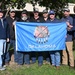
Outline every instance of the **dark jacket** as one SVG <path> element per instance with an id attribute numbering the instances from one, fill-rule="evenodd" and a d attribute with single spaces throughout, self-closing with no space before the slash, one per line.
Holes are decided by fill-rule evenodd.
<path id="1" fill-rule="evenodd" d="M 18 20 L 18 18 L 12 19 L 9 15 L 6 19 L 8 23 L 10 32 L 10 40 L 15 40 L 15 32 L 13 24 L 13 22 Z"/>
<path id="2" fill-rule="evenodd" d="M 37 23 L 41 22 L 44 22 L 43 18 L 40 17 L 36 19 L 33 17 L 31 19 L 30 17 L 30 22 L 39 22 Z"/>
<path id="3" fill-rule="evenodd" d="M 6 19 L 3 19 L 3 27 L 2 25 L 1 18 L 0 21 L 0 39 L 5 39 L 5 41 L 8 37 L 9 39 L 9 27 L 7 22 Z"/>
<path id="4" fill-rule="evenodd" d="M 49 19 L 45 22 L 49 23 L 59 23 L 60 21 L 60 20 L 56 18 L 52 21 Z"/>

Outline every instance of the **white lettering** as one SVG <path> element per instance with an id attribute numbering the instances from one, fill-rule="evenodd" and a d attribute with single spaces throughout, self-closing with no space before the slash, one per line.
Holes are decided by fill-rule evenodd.
<path id="1" fill-rule="evenodd" d="M 54 45 L 37 45 L 39 46 L 33 45 L 28 45 L 29 48 L 55 48 L 56 47 L 55 43 Z"/>

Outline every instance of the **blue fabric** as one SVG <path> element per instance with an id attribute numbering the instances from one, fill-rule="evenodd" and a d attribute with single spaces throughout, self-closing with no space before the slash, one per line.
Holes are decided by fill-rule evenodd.
<path id="1" fill-rule="evenodd" d="M 16 50 L 18 51 L 22 51 L 26 52 L 31 51 L 52 51 L 55 50 L 53 51 L 58 50 L 64 50 L 65 48 L 65 43 L 66 31 L 67 33 L 66 29 L 67 27 L 65 22 L 59 23 L 29 23 L 21 22 L 17 22 L 15 27 L 16 33 L 15 32 L 16 38 Z M 38 37 L 37 36 L 39 35 L 34 36 L 35 32 L 36 29 L 37 31 L 39 26 L 43 26 L 46 28 L 41 32 L 39 33 L 42 33 L 43 36 L 43 32 L 45 29 L 48 30 L 48 35 L 45 35 L 47 36 L 43 38 L 42 36 L 42 38 Z M 40 31 L 42 30 L 40 29 L 39 29 Z"/>

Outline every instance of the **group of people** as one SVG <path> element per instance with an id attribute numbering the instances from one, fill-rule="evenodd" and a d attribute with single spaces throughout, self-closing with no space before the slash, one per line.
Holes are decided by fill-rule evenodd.
<path id="1" fill-rule="evenodd" d="M 6 68 L 4 67 L 8 64 L 9 64 L 11 58 L 10 56 L 9 49 L 12 44 L 14 51 L 14 62 L 18 64 L 18 65 L 22 65 L 24 64 L 28 65 L 36 63 L 36 53 L 38 54 L 38 66 L 42 66 L 43 65 L 43 61 L 44 57 L 43 56 L 43 52 L 21 52 L 16 51 L 16 50 L 15 46 L 16 48 L 15 42 L 16 38 L 15 40 L 15 27 L 14 29 L 15 25 L 14 27 L 16 21 L 19 22 L 35 22 L 40 23 L 38 22 L 47 23 L 57 23 L 61 21 L 62 21 L 66 22 L 67 26 L 67 33 L 65 37 L 66 41 L 65 42 L 66 50 L 62 50 L 62 55 L 60 53 L 59 49 L 58 51 L 55 51 L 45 52 L 46 61 L 50 63 L 50 58 L 51 60 L 51 65 L 56 67 L 58 69 L 61 63 L 61 56 L 62 56 L 62 65 L 68 65 L 68 58 L 69 60 L 69 62 L 70 68 L 74 68 L 74 59 L 72 47 L 73 47 L 72 35 L 73 25 L 73 19 L 70 15 L 70 10 L 67 8 L 63 10 L 63 15 L 65 15 L 61 18 L 63 19 L 60 19 L 56 18 L 56 14 L 54 10 L 50 10 L 49 12 L 45 9 L 42 14 L 43 14 L 41 18 L 39 15 L 39 11 L 38 8 L 34 8 L 36 9 L 33 12 L 33 16 L 29 17 L 28 15 L 28 11 L 27 10 L 23 10 L 21 14 L 21 18 L 20 19 L 15 16 L 16 12 L 15 14 L 15 10 L 10 10 L 9 12 L 9 16 L 8 16 L 5 18 L 3 18 L 3 11 L 0 10 L 0 70 L 5 70 Z M 31 63 L 30 61 L 31 59 Z M 68 57 L 69 55 L 69 58 Z"/>

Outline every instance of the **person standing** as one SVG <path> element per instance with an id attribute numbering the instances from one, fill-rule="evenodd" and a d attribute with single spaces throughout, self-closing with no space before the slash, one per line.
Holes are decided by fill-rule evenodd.
<path id="1" fill-rule="evenodd" d="M 44 9 L 42 13 L 43 13 L 43 19 L 44 21 L 42 22 L 46 22 L 49 18 L 48 17 L 48 10 Z"/>
<path id="2" fill-rule="evenodd" d="M 58 50 L 56 51 L 50 51 L 50 55 L 51 61 L 52 66 L 54 66 L 58 69 L 60 65 L 60 51 Z M 55 12 L 52 10 L 50 10 L 49 13 L 49 21 L 48 19 L 47 23 L 56 23 L 61 22 L 56 18 L 55 17 Z"/>
<path id="3" fill-rule="evenodd" d="M 24 64 L 29 65 L 30 63 L 30 52 L 18 52 L 19 59 L 18 60 L 18 64 L 22 64 L 20 65 Z M 29 22 L 28 14 L 27 10 L 23 10 L 21 14 L 21 17 L 20 22 Z"/>
<path id="4" fill-rule="evenodd" d="M 7 69 L 3 67 L 4 56 L 6 48 L 6 42 L 9 42 L 9 27 L 5 18 L 3 18 L 3 11 L 0 10 L 0 69 L 1 71 Z"/>
<path id="5" fill-rule="evenodd" d="M 60 20 L 65 21 L 67 25 L 66 47 L 67 49 L 62 51 L 62 63 L 63 65 L 68 65 L 68 59 L 69 59 L 69 65 L 70 65 L 70 68 L 74 68 L 74 56 L 73 56 L 73 50 L 72 50 L 73 49 L 73 41 L 72 41 L 72 28 L 73 28 L 73 18 L 70 16 L 70 10 L 67 8 L 64 9 L 63 14 L 64 14 L 64 17 Z M 68 58 L 69 57 L 69 58 Z"/>
<path id="6" fill-rule="evenodd" d="M 43 22 L 46 23 L 46 22 L 49 18 L 48 17 L 48 10 L 44 9 L 43 12 Z M 46 59 L 46 63 L 44 64 L 50 64 L 50 60 L 49 51 L 47 51 L 43 53 L 45 54 L 44 55 Z"/>
<path id="7" fill-rule="evenodd" d="M 37 8 L 35 8 L 33 14 L 34 14 L 33 18 L 30 19 L 30 22 L 35 22 L 40 23 L 38 22 L 43 22 L 43 20 L 39 15 L 39 9 Z M 38 66 L 42 66 L 43 62 L 43 56 L 42 52 L 37 52 L 38 54 Z M 31 52 L 31 55 L 32 63 L 35 63 L 36 61 L 36 52 Z"/>
<path id="8" fill-rule="evenodd" d="M 10 59 L 10 54 L 8 50 L 9 50 L 10 46 L 12 45 L 14 49 L 14 61 L 17 62 L 19 61 L 17 61 L 19 57 L 18 56 L 18 52 L 16 50 L 15 39 L 15 35 L 14 22 L 19 20 L 15 15 L 15 10 L 13 9 L 12 8 L 9 12 L 9 16 L 6 17 L 7 22 L 8 22 L 10 34 L 10 41 L 8 45 L 7 44 L 7 49 L 8 49 L 6 54 L 5 65 L 8 65 L 11 58 Z"/>

